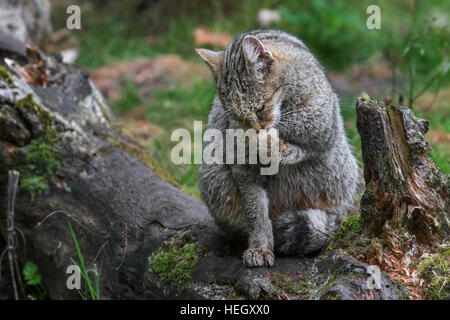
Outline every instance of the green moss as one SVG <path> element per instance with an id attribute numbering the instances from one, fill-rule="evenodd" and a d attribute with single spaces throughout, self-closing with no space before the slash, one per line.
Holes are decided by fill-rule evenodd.
<path id="1" fill-rule="evenodd" d="M 347 239 L 353 234 L 356 233 L 360 233 L 362 230 L 362 222 L 361 217 L 353 216 L 349 217 L 343 221 L 341 223 L 338 230 L 332 238 L 336 240 Z"/>
<path id="2" fill-rule="evenodd" d="M 328 294 L 326 295 L 323 295 L 325 291 L 337 282 L 337 280 L 341 278 L 342 276 L 342 274 L 334 273 L 326 282 L 320 289 L 317 294 L 317 296 L 325 299 Z"/>
<path id="3" fill-rule="evenodd" d="M 33 96 L 34 95 L 30 94 L 16 102 L 16 107 L 19 109 L 24 109 L 28 112 L 35 115 L 37 118 L 38 122 L 43 123 L 46 129 L 50 129 L 51 122 L 53 118 L 53 116 L 46 110 L 41 107 L 34 101 Z"/>
<path id="4" fill-rule="evenodd" d="M 442 248 L 440 252 L 433 255 L 429 258 L 419 263 L 418 268 L 419 276 L 425 279 L 428 284 L 425 291 L 429 299 L 441 299 L 447 297 L 450 293 L 450 272 L 449 267 L 450 251 L 450 247 Z"/>
<path id="5" fill-rule="evenodd" d="M 22 189 L 26 190 L 30 193 L 32 202 L 36 196 L 49 192 L 49 184 L 54 178 L 55 173 L 61 166 L 60 162 L 52 150 L 54 145 L 60 138 L 59 134 L 51 125 L 53 118 L 49 111 L 43 108 L 34 101 L 32 93 L 17 101 L 15 107 L 20 110 L 24 110 L 29 115 L 37 117 L 32 120 L 44 126 L 39 131 L 34 133 L 39 135 L 26 147 L 20 150 L 18 154 L 20 164 L 18 168 L 21 173 L 20 185 Z M 65 184 L 63 184 L 64 189 L 69 192 L 70 188 Z"/>
<path id="6" fill-rule="evenodd" d="M 196 243 L 179 243 L 167 242 L 157 252 L 153 253 L 149 260 L 149 272 L 158 275 L 159 279 L 164 283 L 174 285 L 181 289 L 185 287 L 191 279 L 192 273 L 199 260 L 203 250 L 199 249 Z"/>
<path id="7" fill-rule="evenodd" d="M 409 290 L 401 281 L 396 279 L 392 279 L 393 282 L 398 290 L 399 293 L 404 300 L 408 300 L 410 298 L 410 294 Z"/>
<path id="8" fill-rule="evenodd" d="M 292 279 L 288 276 L 280 273 L 273 273 L 271 276 L 271 281 L 274 287 L 277 291 L 281 290 L 285 292 L 285 293 L 298 295 L 300 299 L 309 299 L 311 292 L 311 288 L 309 284 L 305 282 L 300 282 Z"/>
<path id="9" fill-rule="evenodd" d="M 6 67 L 0 65 L 0 79 L 5 81 L 6 82 L 10 84 L 13 84 L 13 80 L 9 71 Z"/>
<path id="10" fill-rule="evenodd" d="M 57 136 L 49 131 L 49 132 L 37 139 L 33 140 L 31 144 L 23 151 L 23 164 L 19 169 L 22 177 L 20 184 L 21 188 L 26 190 L 30 193 L 32 201 L 38 195 L 50 192 L 49 191 L 49 184 L 53 178 L 55 173 L 61 166 L 60 162 L 52 150 L 52 145 L 58 140 Z"/>
<path id="11" fill-rule="evenodd" d="M 377 104 L 378 102 L 378 101 L 365 97 L 360 97 L 359 99 L 365 102 L 367 102 L 373 104 Z"/>
<path id="12" fill-rule="evenodd" d="M 330 250 L 334 249 L 336 246 L 338 247 L 344 243 L 345 244 L 351 239 L 353 235 L 361 233 L 363 229 L 363 225 L 362 220 L 360 216 L 349 216 L 348 218 L 342 221 L 336 233 L 329 239 L 329 243 L 327 249 Z"/>
<path id="13" fill-rule="evenodd" d="M 104 106 L 99 102 L 101 113 L 102 111 L 102 114 L 108 122 L 108 123 L 112 123 L 112 121 L 109 115 L 109 114 Z"/>
<path id="14" fill-rule="evenodd" d="M 321 297 L 321 300 L 342 300 L 342 298 L 340 294 L 336 292 L 329 292 L 327 293 Z"/>

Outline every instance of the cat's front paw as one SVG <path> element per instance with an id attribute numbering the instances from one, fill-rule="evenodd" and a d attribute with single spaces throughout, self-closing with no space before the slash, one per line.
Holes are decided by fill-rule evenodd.
<path id="1" fill-rule="evenodd" d="M 258 248 L 250 248 L 245 251 L 243 256 L 244 264 L 248 267 L 259 267 L 264 266 L 269 267 L 273 266 L 275 261 L 275 257 L 272 251 L 268 249 Z"/>

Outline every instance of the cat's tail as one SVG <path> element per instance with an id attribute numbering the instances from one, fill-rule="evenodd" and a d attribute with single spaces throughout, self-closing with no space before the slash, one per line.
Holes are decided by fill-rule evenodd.
<path id="1" fill-rule="evenodd" d="M 330 212 L 314 209 L 294 211 L 288 211 L 273 221 L 273 225 L 275 252 L 279 254 L 291 255 L 302 254 L 308 254 L 316 251 L 325 246 L 330 235 L 334 233 L 338 228 L 344 216 L 340 213 Z"/>

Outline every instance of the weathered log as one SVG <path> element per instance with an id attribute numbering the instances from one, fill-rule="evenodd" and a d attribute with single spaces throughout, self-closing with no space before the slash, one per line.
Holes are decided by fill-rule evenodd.
<path id="1" fill-rule="evenodd" d="M 97 265 L 100 284 L 100 297 L 105 299 L 206 298 L 222 299 L 241 295 L 252 298 L 270 297 L 295 298 L 399 299 L 400 295 L 395 285 L 385 274 L 381 273 L 381 289 L 369 289 L 366 282 L 370 275 L 365 264 L 347 256 L 341 251 L 329 251 L 318 257 L 300 258 L 278 258 L 274 268 L 245 269 L 240 258 L 245 246 L 223 241 L 205 206 L 179 189 L 152 161 L 138 143 L 119 129 L 110 110 L 86 74 L 75 67 L 62 64 L 57 58 L 41 56 L 44 66 L 50 71 L 44 86 L 30 84 L 9 71 L 0 80 L 0 183 L 4 183 L 7 170 L 14 169 L 21 171 L 22 180 L 16 203 L 16 225 L 24 232 L 26 244 L 18 247 L 20 262 L 31 261 L 38 265 L 50 298 L 59 299 L 80 298 L 76 290 L 68 290 L 66 268 L 78 257 L 68 222 L 73 226 L 87 268 Z M 39 153 L 44 149 L 47 161 L 39 162 Z M 4 235 L 5 225 L 2 219 L 0 229 Z M 0 201 L 5 200 L 5 194 L 0 193 Z M 37 177 L 34 185 L 28 180 Z"/>

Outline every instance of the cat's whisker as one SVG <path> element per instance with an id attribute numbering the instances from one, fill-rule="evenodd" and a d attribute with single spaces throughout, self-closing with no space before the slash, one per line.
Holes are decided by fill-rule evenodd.
<path id="1" fill-rule="evenodd" d="M 286 112 L 282 112 L 281 115 L 284 116 L 293 114 L 302 112 L 302 110 L 298 110 L 299 109 L 295 110 L 291 110 Z"/>
<path id="2" fill-rule="evenodd" d="M 282 121 L 286 124 L 295 125 L 302 125 L 303 123 L 303 121 L 296 121 L 287 119 Z"/>

